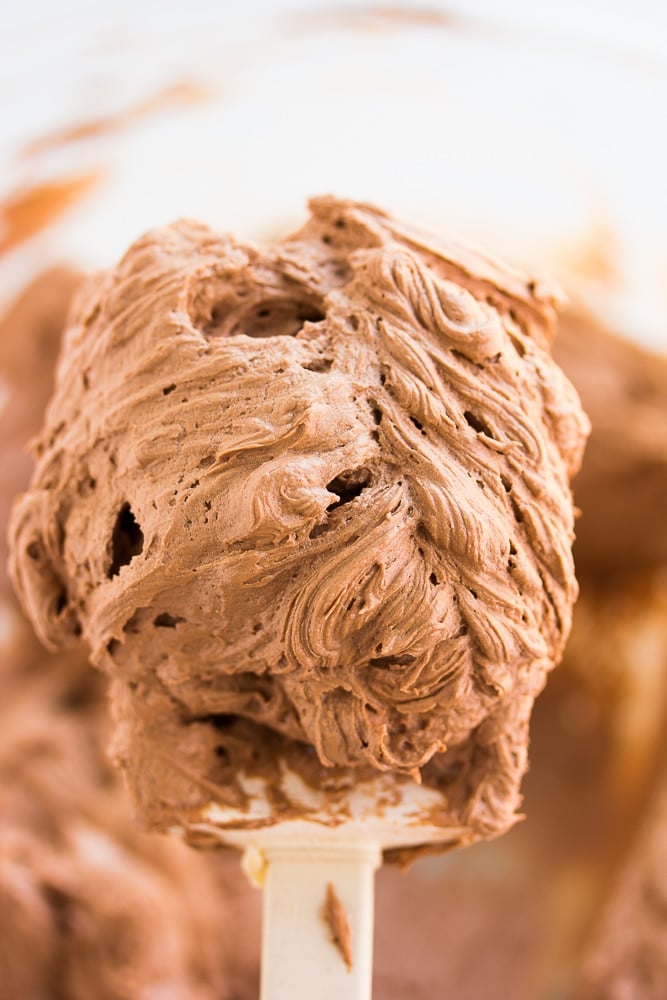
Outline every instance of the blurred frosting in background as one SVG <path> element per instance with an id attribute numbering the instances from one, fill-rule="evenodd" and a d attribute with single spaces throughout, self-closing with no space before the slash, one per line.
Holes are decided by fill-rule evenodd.
<path id="1" fill-rule="evenodd" d="M 0 516 L 4 524 L 13 495 L 27 485 L 26 441 L 40 426 L 67 304 L 83 270 L 111 265 L 141 231 L 189 215 L 246 239 L 274 238 L 302 224 L 307 196 L 324 192 L 371 201 L 444 235 L 471 241 L 514 263 L 556 274 L 569 297 L 555 351 L 592 417 L 593 434 L 574 496 L 583 510 L 576 552 L 583 591 L 565 659 L 536 705 L 523 824 L 499 841 L 417 863 L 406 875 L 385 867 L 377 877 L 376 1000 L 511 1000 L 663 1000 L 667 993 L 667 912 L 664 754 L 667 690 L 667 7 L 651 0 L 547 4 L 520 2 L 278 3 L 116 3 L 104 12 L 86 0 L 18 4 L 4 14 L 0 48 L 0 312 L 9 311 L 0 327 Z M 102 680 L 78 658 L 50 657 L 31 637 L 7 588 L 3 566 L 0 611 L 4 744 L 0 759 L 0 912 L 0 973 L 12 1000 L 62 995 L 134 1000 L 150 995 L 226 1000 L 256 996 L 259 938 L 257 897 L 240 875 L 236 856 L 205 857 L 137 832 L 103 751 L 107 732 Z M 38 279 L 16 305 L 9 304 L 30 281 L 56 263 L 70 265 Z M 89 891 L 91 877 L 113 896 L 113 906 Z M 168 929 L 172 962 L 158 960 Z"/>

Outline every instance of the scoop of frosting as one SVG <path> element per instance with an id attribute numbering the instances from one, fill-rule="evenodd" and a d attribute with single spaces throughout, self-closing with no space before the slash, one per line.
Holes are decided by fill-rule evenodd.
<path id="1" fill-rule="evenodd" d="M 193 804 L 192 791 L 167 793 L 163 767 L 147 779 L 145 761 L 166 754 L 184 769 L 210 769 L 219 731 L 238 727 L 259 753 L 263 738 L 335 772 L 367 768 L 417 777 L 430 760 L 464 801 L 478 795 L 477 770 L 510 725 L 524 745 L 530 704 L 563 648 L 577 591 L 571 554 L 573 512 L 569 479 L 578 468 L 588 426 L 573 389 L 548 354 L 557 301 L 554 290 L 462 247 L 437 242 L 367 205 L 320 197 L 302 231 L 261 250 L 185 220 L 137 240 L 116 268 L 90 281 L 71 322 L 29 492 L 18 502 L 12 517 L 13 573 L 19 594 L 43 641 L 54 648 L 84 636 L 95 662 L 115 677 L 118 753 L 148 817 L 152 798 L 172 817 Z M 514 808 L 526 754 L 510 753 L 500 785 Z"/>

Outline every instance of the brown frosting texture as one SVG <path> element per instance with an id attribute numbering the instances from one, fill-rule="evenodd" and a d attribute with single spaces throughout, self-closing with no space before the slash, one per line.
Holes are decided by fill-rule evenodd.
<path id="1" fill-rule="evenodd" d="M 246 930 L 247 943 L 238 939 L 237 925 L 249 926 L 249 907 L 237 858 L 219 859 L 190 850 L 175 839 L 140 833 L 131 814 L 123 784 L 104 753 L 109 733 L 104 677 L 87 664 L 82 645 L 60 654 L 46 654 L 16 607 L 6 579 L 0 574 L 0 990 L 3 1000 L 145 1000 L 147 996 L 186 997 L 195 1000 L 252 995 L 249 951 L 260 936 Z M 54 364 L 69 304 L 84 276 L 59 266 L 37 277 L 0 320 L 0 378 L 4 395 L 3 434 L 0 438 L 0 522 L 4 541 L 7 511 L 15 493 L 27 485 L 31 473 L 24 446 L 41 425 L 45 406 L 52 389 Z"/>
<path id="2" fill-rule="evenodd" d="M 222 765 L 218 734 L 242 726 L 243 739 L 257 748 L 276 738 L 282 755 L 310 753 L 319 768 L 387 770 L 415 776 L 432 758 L 465 802 L 479 796 L 478 762 L 498 768 L 503 795 L 484 820 L 493 829 L 495 811 L 516 808 L 531 702 L 563 648 L 577 591 L 572 562 L 573 515 L 569 478 L 579 467 L 587 426 L 574 391 L 546 351 L 555 321 L 553 291 L 464 248 L 436 243 L 369 206 L 325 198 L 313 201 L 311 221 L 285 241 L 259 250 L 185 221 L 141 237 L 115 269 L 91 282 L 73 314 L 29 492 L 16 505 L 12 519 L 13 573 L 19 594 L 43 641 L 55 648 L 84 635 L 95 661 L 116 681 L 117 750 L 147 820 L 160 826 L 212 796 Z M 489 753 L 507 734 L 502 719 L 518 734 L 518 745 Z M 195 779 L 170 785 L 174 760 Z"/>
<path id="3" fill-rule="evenodd" d="M 579 576 L 598 576 L 608 581 L 613 576 L 625 578 L 630 573 L 667 563 L 667 519 L 664 515 L 667 495 L 667 357 L 651 352 L 607 330 L 582 309 L 570 308 L 562 313 L 553 355 L 575 385 L 593 427 L 586 449 L 586 460 L 574 483 L 575 501 L 584 513 L 578 525 L 574 553 Z"/>
<path id="4" fill-rule="evenodd" d="M 122 783 L 116 780 L 102 749 L 105 736 L 105 707 L 91 681 L 91 669 L 77 670 L 72 659 L 47 660 L 42 652 L 42 674 L 2 692 L 0 767 L 0 967 L 3 997 L 13 1000 L 46 1000 L 55 996 L 81 1000 L 93 996 L 111 1000 L 134 1000 L 151 995 L 185 996 L 203 1000 L 222 995 L 228 957 L 221 955 L 233 916 L 220 886 L 212 887 L 213 878 L 202 857 L 173 839 L 138 833 L 130 815 Z M 82 699 L 75 709 L 67 702 Z"/>
<path id="5" fill-rule="evenodd" d="M 667 772 L 663 771 L 659 779 L 642 827 L 613 891 L 586 957 L 580 988 L 576 995 L 577 1000 L 660 1000 L 667 995 Z"/>

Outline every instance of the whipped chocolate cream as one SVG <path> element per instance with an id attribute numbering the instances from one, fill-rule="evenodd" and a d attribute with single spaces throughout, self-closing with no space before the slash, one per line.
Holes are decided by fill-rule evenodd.
<path id="1" fill-rule="evenodd" d="M 27 441 L 40 430 L 46 405 L 53 389 L 55 362 L 72 297 L 84 279 L 82 274 L 61 265 L 44 272 L 14 301 L 0 322 L 0 408 L 2 415 L 2 433 L 0 437 L 0 460 L 3 472 L 2 487 L 0 491 L 0 523 L 4 527 L 0 534 L 0 594 L 8 590 L 6 525 L 13 499 L 29 482 L 32 465 L 27 449 Z"/>
<path id="2" fill-rule="evenodd" d="M 323 198 L 312 202 L 312 218 L 300 232 L 262 251 L 188 221 L 148 234 L 134 244 L 117 268 L 91 282 L 73 314 L 30 489 L 13 510 L 13 578 L 42 640 L 53 649 L 84 637 L 96 663 L 114 677 L 116 751 L 145 822 L 160 829 L 181 822 L 211 799 L 239 801 L 238 773 L 268 773 L 282 758 L 307 779 L 342 795 L 358 775 L 386 770 L 434 784 L 443 791 L 442 823 L 468 826 L 468 839 L 506 829 L 516 817 L 531 703 L 562 651 L 577 591 L 572 562 L 573 515 L 569 479 L 579 466 L 587 425 L 574 391 L 547 353 L 556 315 L 553 290 L 463 248 L 438 243 L 369 206 Z M 276 802 L 276 815 L 289 812 L 290 802 Z"/>
<path id="3" fill-rule="evenodd" d="M 531 726 L 531 765 L 524 806 L 528 819 L 507 838 L 449 866 L 417 866 L 405 874 L 385 865 L 378 875 L 375 992 L 380 998 L 458 996 L 473 1000 L 493 994 L 499 981 L 513 997 L 527 999 L 572 974 L 573 956 L 551 952 L 566 933 L 569 948 L 582 943 L 572 930 L 593 906 L 582 888 L 582 871 L 595 901 L 608 880 L 611 832 L 613 858 L 617 858 L 619 829 L 626 832 L 617 807 L 632 795 L 632 812 L 636 813 L 637 771 L 627 774 L 627 760 L 636 758 L 638 738 L 643 760 L 647 713 L 656 715 L 665 695 L 643 688 L 646 675 L 659 677 L 657 628 L 664 637 L 664 600 L 642 590 L 631 600 L 617 587 L 593 614 L 602 596 L 590 587 L 589 573 L 606 573 L 607 553 L 602 567 L 585 560 L 586 574 L 564 663 L 540 698 Z M 3 646 L 2 689 L 6 712 L 17 747 L 10 752 L 6 741 L 1 789 L 21 788 L 21 828 L 10 822 L 12 842 L 22 851 L 22 915 L 0 933 L 0 974 L 8 999 L 50 994 L 64 982 L 81 982 L 82 996 L 108 995 L 120 977 L 105 956 L 116 952 L 120 928 L 110 922 L 99 895 L 66 904 L 70 914 L 86 916 L 86 937 L 55 931 L 63 901 L 42 878 L 58 865 L 58 883 L 75 887 L 80 900 L 87 871 L 73 846 L 55 853 L 40 840 L 39 830 L 67 829 L 81 812 L 94 812 L 100 835 L 146 878 L 148 855 L 136 854 L 141 843 L 151 856 L 156 888 L 173 878 L 157 856 L 174 854 L 186 885 L 196 888 L 202 913 L 216 922 L 212 937 L 218 961 L 202 977 L 203 996 L 258 996 L 258 895 L 235 875 L 239 862 L 227 855 L 178 851 L 179 845 L 137 835 L 116 777 L 106 764 L 102 749 L 109 731 L 103 699 L 104 677 L 87 669 L 80 648 L 56 657 L 40 649 L 25 627 L 15 638 L 10 655 Z M 3 417 L 1 507 L 28 482 L 29 464 L 23 452 L 25 439 L 38 430 L 51 386 L 53 360 L 77 275 L 62 268 L 39 277 L 0 323 L 0 375 L 9 394 Z M 613 942 L 610 912 L 589 955 L 586 994 L 603 995 L 623 979 L 633 986 L 652 977 L 659 985 L 662 964 L 655 910 L 632 914 L 625 889 L 650 841 L 644 837 L 614 894 L 614 912 L 624 896 L 626 934 L 620 922 Z M 625 353 L 613 354 L 618 342 L 566 310 L 561 316 L 555 353 L 591 415 L 603 399 L 586 373 L 589 363 L 594 373 L 612 353 L 621 386 L 628 371 Z M 583 519 L 577 523 L 577 547 L 603 514 L 608 492 L 592 479 Z M 183 915 L 180 894 L 167 890 L 159 905 L 193 949 L 203 928 L 190 933 L 191 915 Z M 122 871 L 113 892 L 131 920 L 137 905 L 132 875 Z M 57 671 L 68 682 L 32 684 L 19 713 L 13 684 L 29 685 L 27 666 L 34 675 Z M 639 520 L 659 528 L 661 506 L 646 495 Z M 68 783 L 49 783 L 51 759 L 67 759 Z M 0 843 L 0 883 L 17 871 Z M 619 483 L 635 451 L 617 451 Z M 136 983 L 150 983 L 151 963 L 139 963 Z M 619 427 L 609 426 L 597 441 L 611 445 Z M 657 377 L 661 360 L 653 356 L 644 373 Z M 151 922 L 156 942 L 161 940 L 162 916 Z M 10 921 L 8 896 L 2 895 L 0 911 Z M 629 738 L 625 718 L 628 713 L 638 721 Z M 99 946 L 94 959 L 88 956 L 88 940 Z M 631 660 L 638 642 L 643 652 L 640 663 Z M 647 539 L 640 554 L 653 558 Z M 656 868 L 646 855 L 645 873 Z M 216 883 L 222 865 L 225 883 Z M 640 894 L 632 904 L 645 907 Z M 441 940 L 450 942 L 445 956 Z"/>
<path id="4" fill-rule="evenodd" d="M 226 995 L 257 996 L 252 959 L 247 953 L 258 936 L 246 930 L 251 943 L 240 942 L 236 930 L 239 921 L 251 927 L 242 876 L 235 857 L 217 863 L 173 840 L 140 833 L 132 816 L 120 777 L 104 753 L 110 731 L 103 676 L 87 665 L 83 643 L 58 655 L 45 652 L 16 608 L 4 577 L 0 576 L 2 616 L 0 672 L 0 993 L 5 1000 L 44 1000 L 48 998 L 130 1000 L 157 994 L 209 1000 Z M 16 492 L 26 487 L 30 472 L 25 443 L 39 428 L 52 387 L 54 363 L 69 305 L 84 276 L 60 266 L 37 277 L 0 320 L 0 375 L 4 396 L 0 491 L 1 538 L 5 537 L 7 511 Z"/>

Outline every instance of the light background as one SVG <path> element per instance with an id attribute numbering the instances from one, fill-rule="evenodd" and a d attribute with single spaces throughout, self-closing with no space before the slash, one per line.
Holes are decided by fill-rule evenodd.
<path id="1" fill-rule="evenodd" d="M 136 3 L 120 0 L 103 12 L 90 2 L 65 0 L 57 5 L 31 1 L 4 11 L 0 40 L 0 196 L 52 179 L 101 170 L 101 182 L 57 223 L 4 259 L 0 276 L 0 304 L 14 292 L 31 270 L 63 258 L 84 266 L 109 265 L 142 230 L 187 214 L 254 240 L 277 235 L 300 223 L 308 194 L 330 192 L 372 201 L 435 230 L 475 242 L 520 265 L 557 274 L 570 294 L 585 300 L 616 327 L 649 344 L 667 351 L 667 5 L 659 2 L 563 2 L 559 4 L 469 2 L 380 4 L 315 2 L 303 3 Z M 24 156 L 25 143 L 65 127 L 124 113 L 175 83 L 200 90 L 202 99 L 167 103 L 108 132 Z"/>

